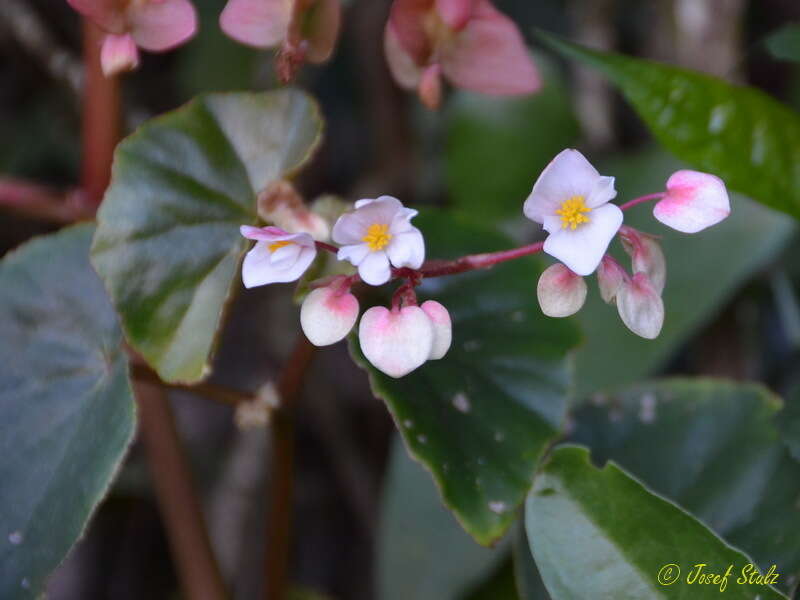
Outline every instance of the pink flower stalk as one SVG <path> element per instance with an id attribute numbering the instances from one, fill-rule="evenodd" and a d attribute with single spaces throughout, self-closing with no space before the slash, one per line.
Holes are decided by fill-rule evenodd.
<path id="1" fill-rule="evenodd" d="M 153 52 L 167 51 L 188 41 L 197 32 L 197 14 L 190 0 L 66 0 L 75 10 L 93 22 L 108 34 L 104 40 L 101 52 L 101 61 L 104 74 L 109 77 L 124 71 L 135 69 L 139 63 L 138 47 Z"/>
<path id="2" fill-rule="evenodd" d="M 540 78 L 519 31 L 513 21 L 501 13 L 487 0 L 394 0 L 385 32 L 385 50 L 392 74 L 400 86 L 409 89 L 416 89 L 423 103 L 431 109 L 436 109 L 441 102 L 442 76 L 456 87 L 492 95 L 521 95 L 537 91 L 540 86 Z"/>
<path id="3" fill-rule="evenodd" d="M 691 170 L 681 170 L 673 174 L 666 183 L 667 193 L 655 206 L 653 212 L 655 218 L 667 226 L 685 233 L 696 233 L 708 227 L 715 225 L 725 219 L 730 213 L 730 202 L 724 182 L 716 176 Z"/>
<path id="4" fill-rule="evenodd" d="M 333 52 L 340 28 L 341 8 L 340 0 L 229 0 L 220 17 L 220 26 L 229 37 L 244 44 L 257 48 L 280 48 L 278 63 L 278 76 L 284 82 L 290 81 L 299 67 L 305 62 L 320 63 L 327 61 Z"/>

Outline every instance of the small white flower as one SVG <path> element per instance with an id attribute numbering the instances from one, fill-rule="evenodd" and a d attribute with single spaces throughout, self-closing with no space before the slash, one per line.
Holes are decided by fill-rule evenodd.
<path id="1" fill-rule="evenodd" d="M 248 288 L 274 283 L 289 282 L 299 279 L 314 260 L 317 251 L 313 238 L 307 233 L 292 234 L 276 227 L 259 228 L 245 225 L 240 227 L 241 234 L 247 239 L 256 240 L 256 244 L 245 256 L 242 268 L 243 284 Z"/>
<path id="2" fill-rule="evenodd" d="M 656 204 L 653 211 L 655 218 L 667 226 L 685 233 L 696 233 L 725 219 L 730 213 L 730 202 L 724 182 L 716 176 L 691 170 L 681 170 L 674 173 L 668 180 L 666 184 L 667 191 L 663 199 Z"/>
<path id="3" fill-rule="evenodd" d="M 334 241 L 342 246 L 337 253 L 340 260 L 347 260 L 357 267 L 362 280 L 371 285 L 381 285 L 391 278 L 391 266 L 418 269 L 424 261 L 425 253 L 424 241 L 421 232 L 410 223 L 411 218 L 417 215 L 417 211 L 405 208 L 398 199 L 388 196 L 382 196 L 377 199 L 363 199 L 355 203 L 355 210 L 344 214 L 339 218 L 334 226 L 332 236 Z"/>
<path id="4" fill-rule="evenodd" d="M 542 225 L 549 235 L 544 244 L 544 251 L 562 262 L 575 273 L 582 276 L 590 275 L 598 266 L 610 242 L 621 226 L 623 219 L 622 211 L 615 205 L 607 203 L 616 196 L 613 177 L 601 176 L 579 151 L 570 149 L 563 151 L 552 160 L 537 180 L 529 197 L 525 202 L 523 210 L 526 217 Z"/>

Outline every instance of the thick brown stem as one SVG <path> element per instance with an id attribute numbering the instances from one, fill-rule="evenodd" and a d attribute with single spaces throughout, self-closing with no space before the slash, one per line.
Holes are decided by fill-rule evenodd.
<path id="1" fill-rule="evenodd" d="M 219 568 L 213 555 L 200 504 L 194 489 L 189 464 L 182 448 L 171 409 L 164 389 L 158 385 L 140 381 L 135 384 L 140 424 L 140 435 L 146 451 L 157 499 L 185 596 L 194 600 L 224 600 L 227 596 Z"/>
<path id="2" fill-rule="evenodd" d="M 100 60 L 101 45 L 104 34 L 99 28 L 84 18 L 84 56 L 85 74 L 83 104 L 83 124 L 82 139 L 83 145 L 81 185 L 87 203 L 95 208 L 99 205 L 110 180 L 113 152 L 120 135 L 120 95 L 118 77 L 106 77 L 102 72 Z"/>
<path id="3" fill-rule="evenodd" d="M 266 537 L 264 597 L 268 600 L 285 600 L 289 558 L 294 472 L 294 422 L 292 405 L 299 394 L 305 373 L 313 357 L 316 348 L 302 335 L 296 343 L 291 355 L 279 379 L 277 386 L 281 401 L 280 406 L 273 413 L 272 425 L 269 431 L 271 451 L 271 463 L 268 481 L 269 490 Z"/>
<path id="4" fill-rule="evenodd" d="M 218 402 L 234 406 L 255 400 L 256 395 L 226 387 L 203 382 L 191 385 L 173 384 L 163 382 L 155 371 L 143 363 L 134 363 L 131 367 L 131 373 L 135 379 L 159 385 L 166 388 L 189 392 L 212 399 Z"/>

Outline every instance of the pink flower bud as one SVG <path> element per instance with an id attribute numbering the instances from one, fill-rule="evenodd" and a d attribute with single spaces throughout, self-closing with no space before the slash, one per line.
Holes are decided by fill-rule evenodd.
<path id="1" fill-rule="evenodd" d="M 139 64 L 139 55 L 137 47 L 131 35 L 127 34 L 118 35 L 110 34 L 103 39 L 101 51 L 101 64 L 103 73 L 106 77 L 110 77 L 126 71 L 130 71 L 136 69 Z"/>
<path id="2" fill-rule="evenodd" d="M 332 285 L 311 291 L 302 303 L 300 316 L 301 326 L 307 338 L 316 346 L 324 346 L 333 344 L 345 338 L 353 327 L 357 319 L 359 310 L 359 303 L 355 296 L 342 288 L 335 281 Z"/>
<path id="3" fill-rule="evenodd" d="M 587 287 L 583 278 L 577 275 L 561 263 L 555 263 L 549 267 L 542 273 L 537 286 L 537 295 L 541 309 L 545 315 L 552 317 L 566 317 L 576 313 L 584 304 L 587 293 Z"/>
<path id="4" fill-rule="evenodd" d="M 424 364 L 432 354 L 434 335 L 434 328 L 429 317 L 419 306 L 408 306 L 398 309 L 389 310 L 385 307 L 375 306 L 366 311 L 362 317 L 359 328 L 360 343 L 362 351 L 371 364 L 384 373 L 392 377 L 399 378 L 409 373 Z"/>
<path id="5" fill-rule="evenodd" d="M 668 179 L 666 196 L 655 205 L 653 213 L 656 219 L 672 228 L 685 233 L 695 233 L 721 222 L 730 214 L 730 202 L 724 182 L 716 176 L 691 170 L 679 170 Z"/>
<path id="6" fill-rule="evenodd" d="M 445 307 L 438 302 L 431 300 L 427 300 L 420 307 L 429 318 L 433 327 L 433 342 L 429 360 L 437 360 L 443 358 L 446 354 L 450 347 L 452 339 L 452 323 L 449 313 Z"/>
<path id="7" fill-rule="evenodd" d="M 265 221 L 273 223 L 278 227 L 287 231 L 295 233 L 305 232 L 312 236 L 315 240 L 322 241 L 328 240 L 330 236 L 330 227 L 324 218 L 308 209 L 303 199 L 290 182 L 283 180 L 279 180 L 271 184 L 257 196 L 257 208 L 259 216 Z"/>
<path id="8" fill-rule="evenodd" d="M 633 278 L 623 283 L 617 293 L 616 300 L 619 314 L 624 324 L 634 333 L 646 339 L 655 339 L 660 333 L 664 320 L 664 306 L 660 295 L 656 291 L 645 273 L 640 272 L 635 274 Z"/>
<path id="9" fill-rule="evenodd" d="M 602 260 L 596 272 L 597 274 L 599 288 L 602 299 L 609 304 L 614 302 L 620 286 L 624 283 L 628 276 L 623 267 L 614 259 L 606 254 Z"/>
<path id="10" fill-rule="evenodd" d="M 659 295 L 663 292 L 666 280 L 666 260 L 660 245 L 655 237 L 624 225 L 620 230 L 620 238 L 626 251 L 632 257 L 632 269 L 634 274 L 641 272 L 647 275 L 654 288 Z"/>
<path id="11" fill-rule="evenodd" d="M 442 94 L 441 73 L 441 68 L 437 63 L 426 68 L 423 72 L 420 80 L 418 92 L 421 100 L 425 106 L 432 110 L 438 109 L 441 103 Z"/>

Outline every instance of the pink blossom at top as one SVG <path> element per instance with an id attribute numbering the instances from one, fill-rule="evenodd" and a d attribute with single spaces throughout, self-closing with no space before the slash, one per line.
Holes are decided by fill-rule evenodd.
<path id="1" fill-rule="evenodd" d="M 430 108 L 439 107 L 442 76 L 453 85 L 467 90 L 496 95 L 516 95 L 532 93 L 540 87 L 540 78 L 519 31 L 513 21 L 501 13 L 487 0 L 394 0 L 385 32 L 385 49 L 389 65 L 395 80 L 403 87 L 417 90 L 423 102 Z"/>
<path id="2" fill-rule="evenodd" d="M 93 22 L 108 34 L 104 41 L 101 56 L 103 71 L 108 76 L 135 68 L 139 63 L 137 47 L 154 52 L 162 52 L 173 48 L 189 40 L 197 32 L 197 18 L 195 8 L 189 0 L 66 0 L 74 9 Z"/>
<path id="3" fill-rule="evenodd" d="M 288 81 L 303 62 L 322 63 L 329 59 L 334 49 L 340 27 L 341 13 L 341 0 L 229 0 L 220 17 L 220 26 L 229 37 L 244 44 L 258 48 L 280 48 L 281 52 L 278 64 L 279 75 L 283 81 Z"/>
<path id="4" fill-rule="evenodd" d="M 685 233 L 696 233 L 725 219 L 730 213 L 730 204 L 725 184 L 721 179 L 713 175 L 691 170 L 681 170 L 674 173 L 667 181 L 667 191 L 663 199 L 656 204 L 653 213 L 656 219 L 672 228 Z"/>

